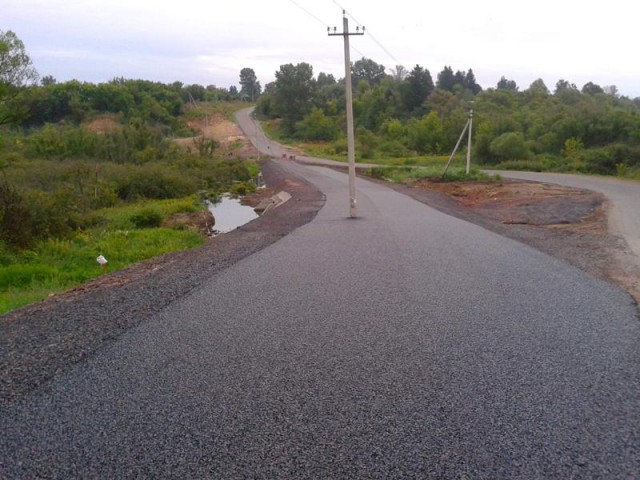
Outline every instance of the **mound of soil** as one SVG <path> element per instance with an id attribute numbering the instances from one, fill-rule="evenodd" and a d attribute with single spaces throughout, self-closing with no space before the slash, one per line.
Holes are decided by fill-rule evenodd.
<path id="1" fill-rule="evenodd" d="M 207 211 L 184 213 L 178 213 L 171 216 L 162 223 L 162 227 L 169 228 L 185 228 L 194 230 L 206 235 L 211 234 L 212 227 L 215 225 L 215 219 L 212 213 L 208 210 Z"/>
<path id="2" fill-rule="evenodd" d="M 110 133 L 117 130 L 121 128 L 119 123 L 113 118 L 108 116 L 101 116 L 86 124 L 84 127 L 87 131 L 94 133 L 99 133 L 101 134 Z"/>
<path id="3" fill-rule="evenodd" d="M 425 188 L 447 194 L 462 205 L 505 224 L 544 225 L 570 225 L 592 223 L 599 228 L 603 226 L 595 217 L 605 202 L 605 197 L 599 193 L 565 186 L 517 180 L 507 180 L 483 182 L 437 182 L 422 180 L 410 185 L 419 188 Z"/>
<path id="4" fill-rule="evenodd" d="M 235 123 L 226 119 L 223 115 L 218 114 L 201 119 L 188 122 L 189 127 L 199 132 L 198 137 L 192 137 L 176 139 L 173 141 L 179 145 L 186 148 L 193 148 L 195 139 L 199 137 L 215 140 L 227 155 L 231 155 L 242 158 L 251 158 L 261 156 L 258 151 Z"/>

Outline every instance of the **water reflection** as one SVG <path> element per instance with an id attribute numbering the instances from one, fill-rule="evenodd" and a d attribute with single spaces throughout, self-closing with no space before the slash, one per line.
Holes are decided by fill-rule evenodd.
<path id="1" fill-rule="evenodd" d="M 259 216 L 251 206 L 246 206 L 241 204 L 239 199 L 224 195 L 217 203 L 208 202 L 208 208 L 214 216 L 215 222 L 213 229 L 213 234 L 225 233 L 235 229 L 240 226 L 245 224 Z"/>

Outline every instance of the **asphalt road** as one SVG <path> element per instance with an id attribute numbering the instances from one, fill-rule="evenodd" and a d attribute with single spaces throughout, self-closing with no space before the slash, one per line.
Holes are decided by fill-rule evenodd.
<path id="1" fill-rule="evenodd" d="M 119 340 L 17 404 L 0 411 L 0 478 L 432 478 L 608 478 L 637 478 L 640 469 L 640 323 L 635 305 L 625 293 L 549 256 L 471 224 L 450 217 L 384 187 L 358 179 L 360 218 L 349 220 L 346 175 L 331 170 L 286 162 L 286 167 L 316 184 L 326 194 L 326 205 L 312 222 L 210 279 L 195 292 L 174 303 L 147 322 L 125 333 Z"/>
<path id="2" fill-rule="evenodd" d="M 612 230 L 622 235 L 625 239 L 634 253 L 640 258 L 640 183 L 609 177 L 547 173 L 508 171 L 494 171 L 505 177 L 551 183 L 592 190 L 603 194 L 612 202 L 609 216 L 610 226 Z"/>

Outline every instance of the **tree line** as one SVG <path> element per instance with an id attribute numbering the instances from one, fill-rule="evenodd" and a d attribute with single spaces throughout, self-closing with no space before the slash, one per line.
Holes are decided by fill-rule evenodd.
<path id="1" fill-rule="evenodd" d="M 523 90 L 512 80 L 502 77 L 495 87 L 484 89 L 477 83 L 472 69 L 455 70 L 447 65 L 433 78 L 428 69 L 416 64 L 410 71 L 399 65 L 390 70 L 370 59 L 363 58 L 353 63 L 351 71 L 354 88 L 354 111 L 358 156 L 364 159 L 376 156 L 405 157 L 420 155 L 437 155 L 450 153 L 472 108 L 474 113 L 474 159 L 484 164 L 539 170 L 576 171 L 604 174 L 619 174 L 640 167 L 640 98 L 632 99 L 619 95 L 615 87 L 605 87 L 589 82 L 581 88 L 565 80 L 558 80 L 552 92 L 540 78 Z M 344 80 L 322 72 L 316 76 L 310 63 L 282 65 L 275 75 L 277 80 L 265 86 L 265 92 L 258 100 L 257 109 L 261 115 L 276 120 L 283 135 L 300 140 L 331 142 L 335 151 L 344 150 L 345 113 L 344 100 Z"/>

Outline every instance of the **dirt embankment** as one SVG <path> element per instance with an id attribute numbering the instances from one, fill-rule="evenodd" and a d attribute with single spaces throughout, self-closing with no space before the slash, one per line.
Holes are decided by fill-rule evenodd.
<path id="1" fill-rule="evenodd" d="M 226 155 L 243 158 L 259 157 L 260 153 L 253 146 L 250 141 L 243 133 L 237 125 L 220 114 L 208 116 L 201 119 L 189 121 L 187 125 L 192 129 L 199 132 L 197 136 L 177 139 L 173 141 L 178 145 L 187 148 L 197 149 L 197 143 L 203 139 L 213 140 L 218 143 Z"/>

